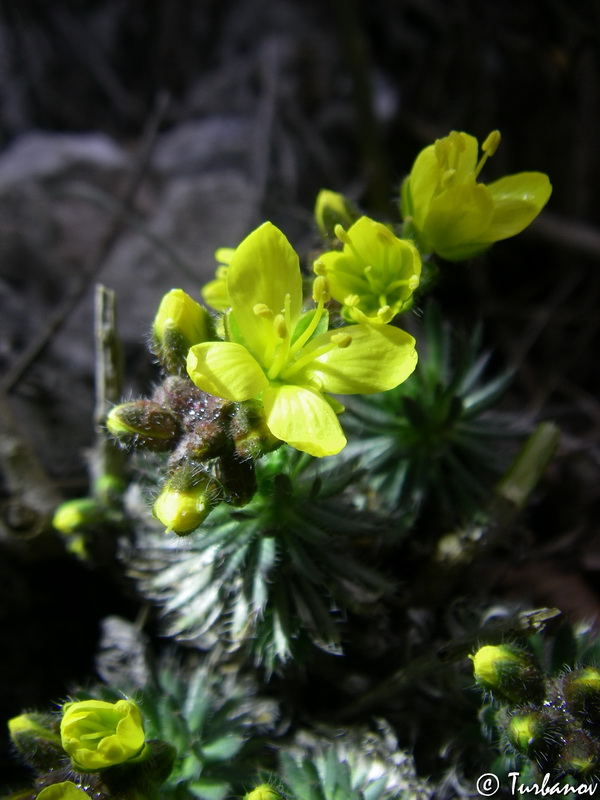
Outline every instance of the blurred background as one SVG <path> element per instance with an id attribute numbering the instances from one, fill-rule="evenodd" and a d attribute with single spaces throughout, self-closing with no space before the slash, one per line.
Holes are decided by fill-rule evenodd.
<path id="1" fill-rule="evenodd" d="M 561 450 L 530 513 L 527 543 L 502 566 L 497 592 L 563 608 L 575 619 L 594 619 L 598 613 L 600 433 L 598 346 L 600 278 L 600 3 L 596 0 L 496 0 L 219 0 L 2 0 L 0 23 L 0 317 L 2 508 L 0 575 L 1 718 L 64 697 L 71 685 L 91 675 L 100 616 L 117 612 L 134 617 L 137 608 L 122 587 L 51 550 L 38 549 L 26 497 L 34 492 L 33 506 L 87 493 L 85 450 L 92 445 L 94 396 L 93 295 L 97 281 L 116 291 L 128 398 L 146 392 L 158 375 L 144 344 L 161 294 L 177 285 L 195 296 L 215 270 L 214 249 L 237 244 L 253 227 L 270 218 L 303 254 L 317 244 L 311 209 L 320 187 L 344 192 L 371 214 L 397 222 L 397 189 L 420 149 L 455 128 L 483 138 L 496 127 L 502 132 L 502 146 L 485 168 L 484 181 L 527 169 L 547 172 L 555 189 L 546 210 L 528 231 L 469 264 L 444 264 L 437 293 L 444 315 L 467 330 L 480 320 L 497 368 L 513 367 L 517 373 L 506 404 L 527 423 L 550 418 L 563 430 Z M 0 772 L 10 782 L 12 768 L 3 753 Z"/>

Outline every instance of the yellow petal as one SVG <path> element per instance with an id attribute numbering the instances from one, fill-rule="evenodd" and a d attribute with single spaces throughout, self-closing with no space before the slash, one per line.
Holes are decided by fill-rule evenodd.
<path id="1" fill-rule="evenodd" d="M 537 172 L 525 172 L 508 176 L 492 183 L 487 186 L 494 203 L 494 212 L 492 220 L 484 238 L 489 243 L 510 237 L 519 233 L 532 222 L 546 204 L 552 192 L 552 187 L 547 175 Z"/>
<path id="2" fill-rule="evenodd" d="M 290 326 L 293 330 L 300 314 L 302 303 L 302 280 L 298 257 L 283 233 L 270 222 L 266 222 L 250 234 L 237 248 L 231 260 L 227 277 L 229 298 L 238 327 L 248 347 L 263 364 L 265 354 L 272 350 L 274 331 L 268 319 L 258 317 L 254 311 L 256 306 L 265 306 L 277 315 L 285 311 L 286 295 L 290 296 Z"/>
<path id="3" fill-rule="evenodd" d="M 330 331 L 317 337 L 302 350 L 302 357 L 321 348 L 342 331 L 353 339 L 348 346 L 333 348 L 308 363 L 298 374 L 299 381 L 318 385 L 325 392 L 336 394 L 369 394 L 392 389 L 404 381 L 415 369 L 417 362 L 414 337 L 394 326 L 358 324 Z"/>
<path id="4" fill-rule="evenodd" d="M 442 191 L 442 181 L 446 172 L 450 169 L 455 169 L 454 185 L 461 183 L 474 171 L 477 163 L 478 144 L 476 138 L 465 133 L 454 133 L 423 149 L 414 162 L 407 184 L 403 191 L 403 216 L 412 215 L 417 229 L 422 230 L 431 203 L 435 194 Z M 445 154 L 448 159 L 440 158 L 440 153 Z M 464 148 L 459 151 L 457 141 Z"/>
<path id="5" fill-rule="evenodd" d="M 271 386 L 263 392 L 263 401 L 267 425 L 274 436 L 299 450 L 318 457 L 336 454 L 345 446 L 346 440 L 336 414 L 320 392 L 308 387 L 289 385 Z"/>
<path id="6" fill-rule="evenodd" d="M 247 400 L 258 395 L 268 383 L 267 379 L 259 364 L 243 345 L 232 342 L 205 342 L 190 348 L 187 359 L 187 368 L 189 376 L 198 388 L 214 396 L 237 402 Z"/>
<path id="7" fill-rule="evenodd" d="M 494 211 L 494 203 L 486 186 L 472 181 L 451 188 L 434 198 L 431 204 L 424 231 L 427 240 L 433 244 L 434 251 L 443 257 L 453 252 L 457 247 L 480 239 L 490 226 Z"/>

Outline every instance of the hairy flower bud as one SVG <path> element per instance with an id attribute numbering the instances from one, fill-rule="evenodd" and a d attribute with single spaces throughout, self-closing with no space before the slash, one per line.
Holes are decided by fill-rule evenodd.
<path id="1" fill-rule="evenodd" d="M 63 502 L 55 511 L 52 522 L 54 528 L 61 533 L 68 536 L 85 532 L 95 527 L 106 519 L 106 510 L 104 506 L 93 498 L 80 498 Z"/>
<path id="2" fill-rule="evenodd" d="M 205 308 L 195 301 L 181 289 L 173 289 L 163 297 L 154 321 L 152 331 L 152 348 L 165 370 L 170 373 L 181 373 L 185 371 L 185 360 L 189 349 L 192 345 L 205 341 L 209 338 L 210 324 L 210 317 Z"/>
<path id="3" fill-rule="evenodd" d="M 262 784 L 246 794 L 242 800 L 281 800 L 282 795 L 271 786 L 267 784 Z"/>
<path id="4" fill-rule="evenodd" d="M 315 220 L 318 228 L 323 238 L 333 238 L 336 225 L 340 224 L 345 228 L 350 227 L 360 215 L 358 210 L 353 202 L 339 193 L 324 189 L 319 192 L 316 201 L 314 211 Z"/>
<path id="5" fill-rule="evenodd" d="M 113 703 L 95 700 L 68 703 L 64 705 L 60 729 L 63 749 L 70 755 L 75 767 L 82 770 L 97 770 L 130 761 L 139 757 L 144 750 L 145 740 L 143 721 L 139 707 L 132 701 L 123 699 Z"/>
<path id="6" fill-rule="evenodd" d="M 600 724 L 600 670 L 594 667 L 587 667 L 567 673 L 563 678 L 562 683 L 563 693 L 569 709 L 572 713 L 585 718 L 589 722 L 593 724 Z"/>
<path id="7" fill-rule="evenodd" d="M 511 703 L 534 702 L 539 702 L 543 699 L 545 692 L 543 676 L 539 668 L 530 654 L 512 645 L 503 644 L 501 645 L 487 645 L 482 647 L 471 657 L 473 664 L 475 680 L 480 687 L 489 691 L 498 699 L 507 701 Z"/>
<path id="8" fill-rule="evenodd" d="M 236 455 L 242 460 L 258 458 L 280 446 L 281 442 L 272 435 L 266 424 L 264 410 L 261 404 L 250 400 L 236 406 L 230 421 L 230 434 L 234 443 Z"/>
<path id="9" fill-rule="evenodd" d="M 558 719 L 553 718 L 550 713 L 544 710 L 531 709 L 514 713 L 508 722 L 506 729 L 507 738 L 516 751 L 535 761 L 541 770 L 548 770 L 556 759 L 559 747 L 563 740 L 561 733 L 561 725 Z"/>
<path id="10" fill-rule="evenodd" d="M 8 725 L 10 739 L 23 758 L 32 766 L 38 769 L 47 769 L 54 765 L 63 754 L 61 741 L 54 718 L 49 715 L 36 712 L 22 714 L 9 720 Z"/>
<path id="11" fill-rule="evenodd" d="M 106 425 L 109 432 L 122 444 L 134 444 L 139 447 L 157 451 L 171 448 L 179 436 L 180 431 L 178 421 L 172 413 L 157 403 L 149 400 L 142 399 L 115 406 L 109 413 L 106 419 Z"/>
<path id="12" fill-rule="evenodd" d="M 165 526 L 167 533 L 175 533 L 179 535 L 185 535 L 196 529 L 206 518 L 217 502 L 217 487 L 215 481 L 206 473 L 197 473 L 188 478 L 187 470 L 185 466 L 168 480 L 154 503 L 152 511 L 154 516 Z"/>

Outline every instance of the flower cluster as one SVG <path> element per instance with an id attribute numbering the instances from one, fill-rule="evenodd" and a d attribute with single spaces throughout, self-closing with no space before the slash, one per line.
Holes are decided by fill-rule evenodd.
<path id="1" fill-rule="evenodd" d="M 314 456 L 332 455 L 340 451 L 346 443 L 336 412 L 339 407 L 329 394 L 373 393 L 394 388 L 413 372 L 417 360 L 413 337 L 395 327 L 361 324 L 328 330 L 328 316 L 325 305 L 330 298 L 329 281 L 321 275 L 315 278 L 312 295 L 317 307 L 303 312 L 303 293 L 299 259 L 284 235 L 273 224 L 265 223 L 247 237 L 234 252 L 227 273 L 227 288 L 230 306 L 226 320 L 227 340 L 200 342 L 191 347 L 187 359 L 188 374 L 199 390 L 236 403 L 258 398 L 262 404 L 267 427 L 276 438 Z"/>

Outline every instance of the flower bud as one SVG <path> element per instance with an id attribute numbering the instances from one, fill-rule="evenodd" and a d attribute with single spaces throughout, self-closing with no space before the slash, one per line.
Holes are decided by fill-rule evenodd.
<path id="1" fill-rule="evenodd" d="M 41 790 L 37 796 L 37 800 L 89 800 L 89 795 L 70 780 L 50 785 Z"/>
<path id="2" fill-rule="evenodd" d="M 472 657 L 475 680 L 480 687 L 491 692 L 496 699 L 503 700 L 513 703 L 534 702 L 541 702 L 545 694 L 545 687 L 542 673 L 530 654 L 512 645 L 504 644 L 502 645 L 487 645 L 482 647 Z"/>
<path id="3" fill-rule="evenodd" d="M 594 667 L 587 667 L 567 673 L 563 678 L 562 683 L 563 693 L 569 709 L 575 715 L 584 717 L 589 722 L 593 724 L 600 724 L 600 670 Z"/>
<path id="4" fill-rule="evenodd" d="M 267 784 L 262 784 L 246 794 L 242 800 L 282 800 L 282 795 L 271 786 Z"/>
<path id="5" fill-rule="evenodd" d="M 22 714 L 9 720 L 8 724 L 9 734 L 12 742 L 22 756 L 29 764 L 37 769 L 43 770 L 52 767 L 63 755 L 61 741 L 54 718 L 46 714 L 34 712 Z"/>
<path id="6" fill-rule="evenodd" d="M 600 749 L 597 743 L 586 733 L 580 730 L 575 730 L 570 733 L 561 749 L 557 764 L 560 770 L 573 775 L 584 777 L 598 772 L 600 763 Z"/>
<path id="7" fill-rule="evenodd" d="M 152 511 L 154 516 L 165 526 L 167 533 L 175 533 L 179 535 L 184 535 L 193 531 L 204 521 L 217 502 L 217 494 L 216 485 L 212 478 L 206 472 L 194 476 L 192 483 L 175 474 L 165 485 L 154 503 Z"/>
<path id="8" fill-rule="evenodd" d="M 64 502 L 58 506 L 53 517 L 52 524 L 55 529 L 65 535 L 70 536 L 91 530 L 103 522 L 106 517 L 106 508 L 94 498 L 79 498 Z"/>
<path id="9" fill-rule="evenodd" d="M 281 442 L 272 435 L 266 424 L 262 404 L 250 400 L 236 406 L 230 421 L 230 434 L 233 441 L 237 457 L 241 460 L 251 459 L 255 460 L 280 446 Z"/>
<path id="10" fill-rule="evenodd" d="M 207 310 L 180 289 L 173 289 L 163 297 L 154 321 L 152 331 L 152 348 L 165 370 L 170 373 L 180 373 L 185 371 L 185 362 L 188 350 L 192 345 L 205 341 L 209 338 L 210 324 L 210 317 Z"/>
<path id="11" fill-rule="evenodd" d="M 63 707 L 63 714 L 60 726 L 61 739 L 63 748 L 71 757 L 74 767 L 84 771 L 102 769 L 136 759 L 143 753 L 145 742 L 143 722 L 140 710 L 133 701 L 123 699 L 113 703 L 96 700 L 66 703 Z"/>
<path id="12" fill-rule="evenodd" d="M 549 769 L 557 756 L 558 748 L 562 741 L 559 722 L 543 710 L 532 709 L 528 711 L 518 712 L 511 716 L 506 728 L 507 738 L 516 751 L 536 761 L 540 769 L 545 770 Z"/>
<path id="13" fill-rule="evenodd" d="M 345 228 L 349 227 L 359 218 L 360 214 L 354 203 L 339 193 L 324 189 L 319 192 L 316 200 L 314 212 L 315 220 L 318 228 L 323 238 L 333 238 L 335 226 L 339 224 Z"/>
<path id="14" fill-rule="evenodd" d="M 170 449 L 178 438 L 180 431 L 177 419 L 172 413 L 153 401 L 142 399 L 116 406 L 110 411 L 106 419 L 106 425 L 109 432 L 121 443 L 127 445 L 131 444 L 151 450 L 157 451 Z"/>

